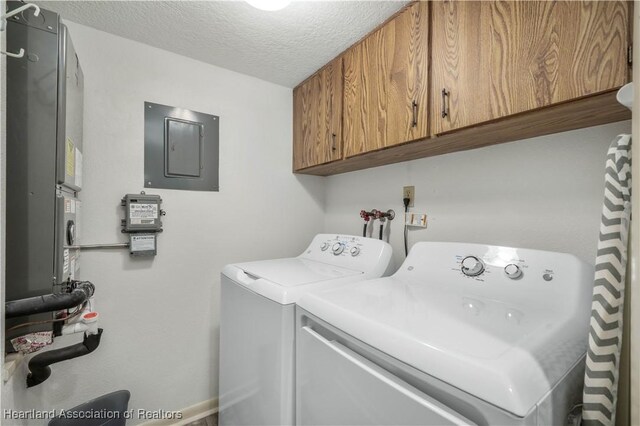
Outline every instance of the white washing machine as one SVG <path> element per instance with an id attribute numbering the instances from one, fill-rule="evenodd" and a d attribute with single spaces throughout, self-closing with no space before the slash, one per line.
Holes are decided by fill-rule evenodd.
<path id="1" fill-rule="evenodd" d="M 312 289 L 330 288 L 348 283 L 381 277 L 389 273 L 392 251 L 391 246 L 385 242 L 369 238 L 321 233 L 315 237 L 307 249 L 299 257 L 228 265 L 223 269 L 221 277 L 220 373 L 219 424 L 224 425 L 292 425 L 295 419 L 294 404 L 295 303 L 301 295 Z"/>
<path id="2" fill-rule="evenodd" d="M 594 269 L 571 255 L 531 250 L 471 244 L 417 243 L 399 270 L 393 276 L 305 294 L 298 303 L 296 318 L 297 371 L 296 376 L 296 417 L 298 425 L 564 425 L 568 412 L 581 398 L 584 358 L 587 346 Z"/>

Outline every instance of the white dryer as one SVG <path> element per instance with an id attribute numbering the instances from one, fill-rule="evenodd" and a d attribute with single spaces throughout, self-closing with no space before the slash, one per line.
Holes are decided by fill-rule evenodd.
<path id="1" fill-rule="evenodd" d="M 471 244 L 417 243 L 399 270 L 389 277 L 306 294 L 298 301 L 296 331 L 297 356 L 296 391 L 296 416 L 298 425 L 557 425 L 564 424 L 571 407 L 580 401 L 588 336 L 593 276 L 593 268 L 571 255 L 531 250 Z"/>
<path id="2" fill-rule="evenodd" d="M 223 269 L 221 277 L 221 299 L 219 401 L 220 406 L 219 425 L 292 425 L 295 419 L 294 402 L 295 303 L 301 295 L 312 289 L 331 288 L 353 282 L 381 277 L 389 273 L 392 251 L 389 243 L 369 238 L 321 233 L 315 237 L 307 249 L 299 257 L 228 265 Z"/>

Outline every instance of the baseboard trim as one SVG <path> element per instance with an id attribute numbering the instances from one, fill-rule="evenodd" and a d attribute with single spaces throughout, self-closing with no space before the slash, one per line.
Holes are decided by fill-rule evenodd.
<path id="1" fill-rule="evenodd" d="M 155 420 L 141 424 L 140 426 L 183 426 L 201 419 L 218 412 L 218 398 L 209 399 L 180 410 L 182 414 L 182 419 L 178 420 Z"/>
<path id="2" fill-rule="evenodd" d="M 24 359 L 24 355 L 20 353 L 13 353 L 5 356 L 4 363 L 2 371 L 2 375 L 3 383 L 7 383 L 14 373 L 18 370 L 22 363 Z"/>

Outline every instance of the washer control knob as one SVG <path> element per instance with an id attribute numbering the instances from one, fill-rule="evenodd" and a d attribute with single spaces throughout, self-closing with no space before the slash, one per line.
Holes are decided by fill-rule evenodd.
<path id="1" fill-rule="evenodd" d="M 323 243 L 322 243 L 321 247 L 320 247 L 322 251 L 326 251 L 329 246 L 330 245 L 326 242 L 325 242 Z"/>
<path id="2" fill-rule="evenodd" d="M 477 276 L 483 273 L 485 269 L 483 262 L 475 256 L 467 256 L 462 260 L 461 267 L 461 271 L 467 276 Z"/>
<path id="3" fill-rule="evenodd" d="M 345 247 L 344 244 L 340 243 L 341 242 L 336 242 L 332 247 L 332 251 L 334 255 L 339 255 L 343 252 Z"/>
<path id="4" fill-rule="evenodd" d="M 356 256 L 358 256 L 360 252 L 360 248 L 356 246 L 353 246 L 350 250 L 350 254 L 355 257 Z"/>
<path id="5" fill-rule="evenodd" d="M 509 264 L 504 267 L 504 272 L 508 278 L 513 279 L 517 279 L 521 277 L 522 275 L 522 271 L 520 267 L 518 265 L 514 264 Z"/>

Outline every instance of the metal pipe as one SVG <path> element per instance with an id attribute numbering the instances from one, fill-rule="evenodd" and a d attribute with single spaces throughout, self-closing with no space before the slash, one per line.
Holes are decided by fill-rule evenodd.
<path id="1" fill-rule="evenodd" d="M 82 250 L 95 249 L 99 249 L 122 248 L 127 248 L 131 245 L 128 243 L 113 243 L 109 244 L 100 244 L 80 245 L 66 246 L 63 248 L 70 249 L 78 249 Z"/>

